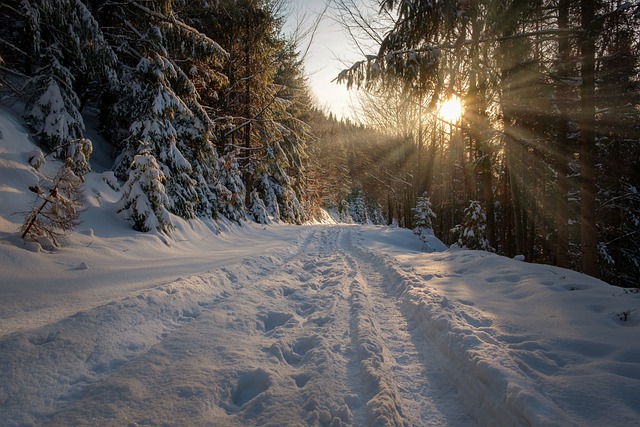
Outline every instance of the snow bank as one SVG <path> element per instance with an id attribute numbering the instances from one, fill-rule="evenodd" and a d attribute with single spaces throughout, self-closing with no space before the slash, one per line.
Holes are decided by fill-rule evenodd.
<path id="1" fill-rule="evenodd" d="M 3 403 L 3 416 L 19 424 L 38 424 L 42 419 L 67 403 L 72 402 L 102 377 L 118 369 L 130 360 L 146 352 L 161 340 L 163 335 L 199 317 L 202 307 L 214 302 L 230 290 L 230 280 L 222 273 L 182 279 L 143 292 L 138 295 L 109 303 L 86 312 L 81 312 L 55 323 L 19 334 L 13 334 L 0 340 L 0 364 L 3 368 L 0 372 L 0 399 Z"/>

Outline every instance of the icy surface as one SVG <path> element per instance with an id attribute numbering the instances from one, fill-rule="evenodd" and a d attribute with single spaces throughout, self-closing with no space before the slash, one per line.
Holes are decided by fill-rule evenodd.
<path id="1" fill-rule="evenodd" d="M 114 211 L 121 195 L 110 172 L 89 173 L 84 184 L 87 201 L 79 229 L 67 238 L 65 246 L 52 252 L 21 240 L 17 232 L 23 217 L 12 213 L 29 210 L 34 196 L 26 189 L 58 166 L 49 159 L 37 172 L 27 161 L 34 148 L 16 119 L 0 113 L 0 410 L 3 425 L 152 425 L 393 426 L 636 425 L 640 420 L 640 294 L 612 286 L 571 271 L 509 259 L 484 252 L 463 250 L 424 253 L 419 239 L 409 230 L 385 227 L 326 224 L 295 226 L 188 222 L 172 217 L 176 228 L 171 239 L 159 233 L 135 233 Z"/>

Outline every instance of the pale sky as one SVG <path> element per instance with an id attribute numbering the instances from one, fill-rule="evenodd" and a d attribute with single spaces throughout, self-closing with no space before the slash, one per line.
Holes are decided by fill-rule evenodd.
<path id="1" fill-rule="evenodd" d="M 328 107 L 338 118 L 350 116 L 349 105 L 355 101 L 355 89 L 348 91 L 345 85 L 331 82 L 345 67 L 343 60 L 351 64 L 362 59 L 362 55 L 352 48 L 348 35 L 334 19 L 335 11 L 335 6 L 330 4 L 325 16 L 321 22 L 305 61 L 305 69 L 309 79 L 309 83 L 314 95 L 318 101 L 320 107 Z M 327 0 L 291 0 L 292 15 L 289 19 L 288 25 L 294 25 L 297 20 L 296 16 L 307 14 L 307 25 L 311 25 L 317 15 L 323 10 Z"/>

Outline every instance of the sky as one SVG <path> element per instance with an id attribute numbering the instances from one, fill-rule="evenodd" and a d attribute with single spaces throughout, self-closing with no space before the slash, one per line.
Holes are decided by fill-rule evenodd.
<path id="1" fill-rule="evenodd" d="M 311 23 L 319 13 L 323 10 L 326 3 L 330 3 L 325 15 L 311 44 L 305 62 L 305 70 L 309 77 L 309 85 L 321 108 L 326 107 L 338 117 L 353 117 L 349 108 L 355 101 L 354 90 L 347 90 L 345 84 L 338 84 L 331 81 L 346 67 L 346 63 L 351 64 L 362 59 L 362 55 L 351 46 L 348 35 L 335 20 L 336 7 L 332 0 L 292 0 L 291 8 L 292 12 L 287 24 L 289 27 L 294 26 L 298 17 L 306 13 L 308 17 L 307 22 Z"/>

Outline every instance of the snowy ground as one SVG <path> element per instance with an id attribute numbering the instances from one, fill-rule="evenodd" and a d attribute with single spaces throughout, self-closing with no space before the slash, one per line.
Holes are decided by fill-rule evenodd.
<path id="1" fill-rule="evenodd" d="M 410 231 L 383 227 L 322 224 L 303 226 L 235 226 L 180 222 L 172 240 L 156 234 L 136 234 L 112 211 L 119 194 L 106 185 L 109 172 L 91 173 L 86 182 L 87 207 L 82 224 L 61 249 L 49 252 L 34 244 L 24 244 L 15 233 L 23 218 L 12 213 L 30 209 L 34 196 L 24 189 L 38 181 L 38 174 L 26 162 L 27 153 L 33 150 L 17 120 L 3 113 L 0 124 L 0 425 L 207 425 L 220 426 L 375 425 L 380 426 L 571 425 L 590 426 L 639 424 L 640 416 L 640 295 L 567 270 L 515 261 L 483 252 L 451 251 L 428 254 L 420 251 L 420 242 Z M 49 161 L 42 173 L 56 164 Z"/>

